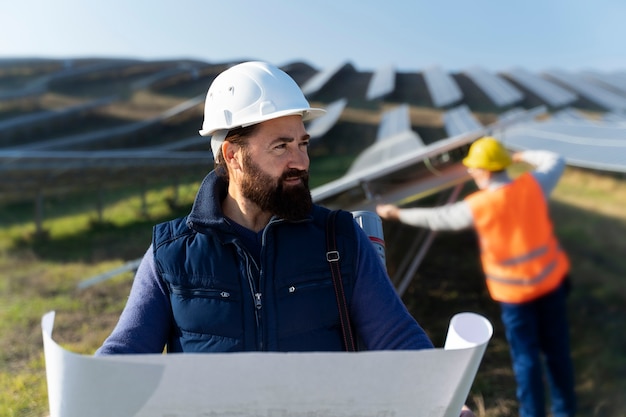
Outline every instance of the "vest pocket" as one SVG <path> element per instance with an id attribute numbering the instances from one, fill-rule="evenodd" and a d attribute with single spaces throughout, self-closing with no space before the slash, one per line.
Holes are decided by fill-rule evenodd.
<path id="1" fill-rule="evenodd" d="M 200 351 L 230 351 L 234 346 L 238 346 L 243 339 L 243 322 L 241 302 L 241 297 L 239 293 L 228 289 L 220 288 L 186 288 L 170 286 L 170 296 L 174 320 L 179 330 L 180 344 L 186 351 L 185 346 L 203 347 Z M 196 351 L 195 348 L 190 351 Z"/>
<path id="2" fill-rule="evenodd" d="M 339 321 L 334 287 L 331 279 L 319 279 L 314 280 L 294 282 L 280 288 L 277 316 L 280 324 L 280 337 L 288 337 L 292 335 L 306 333 L 336 326 Z"/>
<path id="3" fill-rule="evenodd" d="M 172 286 L 170 289 L 172 295 L 178 296 L 184 299 L 187 298 L 194 298 L 198 297 L 202 298 L 219 299 L 227 301 L 229 299 L 234 296 L 236 297 L 233 301 L 238 301 L 237 294 L 233 293 L 232 291 L 223 289 L 201 288 L 181 288 Z"/>
<path id="4" fill-rule="evenodd" d="M 227 352 L 235 352 L 243 350 L 240 339 L 233 338 L 216 335 L 196 333 L 181 330 L 181 335 L 179 344 L 183 352 L 212 352 L 216 353 Z"/>

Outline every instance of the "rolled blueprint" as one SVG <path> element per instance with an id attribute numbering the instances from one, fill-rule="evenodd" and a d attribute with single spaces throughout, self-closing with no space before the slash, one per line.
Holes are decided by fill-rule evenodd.
<path id="1" fill-rule="evenodd" d="M 493 328 L 490 322 L 484 317 L 475 313 L 466 312 L 457 314 L 451 319 L 444 347 L 447 350 L 471 348 L 484 343 L 485 340 L 489 340 L 493 333 Z"/>

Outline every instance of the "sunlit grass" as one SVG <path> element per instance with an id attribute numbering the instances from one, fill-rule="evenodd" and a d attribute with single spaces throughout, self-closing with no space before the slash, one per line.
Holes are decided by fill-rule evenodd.
<path id="1" fill-rule="evenodd" d="M 590 171 L 573 168 L 567 168 L 567 175 L 563 176 L 554 192 L 552 196 L 553 199 L 595 212 L 620 219 L 626 220 L 626 177 L 615 174 L 616 175 L 594 173 Z"/>
<path id="2" fill-rule="evenodd" d="M 47 410 L 47 396 L 41 339 L 40 318 L 48 311 L 60 311 L 58 333 L 74 335 L 63 344 L 75 352 L 92 353 L 106 336 L 124 304 L 132 273 L 123 274 L 95 291 L 77 291 L 76 284 L 90 276 L 113 269 L 127 260 L 122 258 L 104 259 L 96 263 L 72 260 L 71 252 L 76 252 L 77 246 L 86 253 L 95 250 L 86 244 L 85 236 L 113 233 L 110 245 L 123 238 L 124 231 L 138 222 L 147 222 L 172 215 L 173 189 L 167 185 L 147 192 L 143 203 L 140 194 L 121 192 L 110 197 L 111 203 L 105 206 L 100 220 L 90 197 L 72 199 L 73 205 L 62 201 L 52 201 L 47 204 L 45 212 L 47 216 L 43 224 L 46 236 L 36 236 L 32 210 L 26 210 L 24 204 L 0 210 L 2 221 L 0 232 L 0 377 L 0 417 L 27 416 L 43 416 Z M 192 182 L 179 186 L 177 204 L 183 206 L 192 204 L 198 183 Z M 146 226 L 146 239 L 142 244 L 149 245 L 150 228 Z M 108 319 L 100 325 L 94 323 L 104 318 Z M 45 260 L 45 254 L 54 254 L 51 259 Z M 110 291 L 111 295 L 101 295 L 100 291 Z"/>
<path id="3" fill-rule="evenodd" d="M 13 376 L 0 371 L 0 416 L 5 417 L 42 416 L 47 412 L 47 407 L 42 407 L 41 398 L 47 398 L 47 385 L 41 381 L 41 373 L 22 372 Z M 42 360 L 37 363 L 30 363 L 29 369 L 40 369 L 43 365 Z"/>

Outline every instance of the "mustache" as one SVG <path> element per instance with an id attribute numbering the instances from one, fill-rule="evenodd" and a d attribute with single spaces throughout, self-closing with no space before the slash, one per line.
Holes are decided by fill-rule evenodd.
<path id="1" fill-rule="evenodd" d="M 304 180 L 308 180 L 309 176 L 309 174 L 308 170 L 300 170 L 293 168 L 285 171 L 281 176 L 281 180 L 285 180 L 289 178 L 300 178 Z"/>

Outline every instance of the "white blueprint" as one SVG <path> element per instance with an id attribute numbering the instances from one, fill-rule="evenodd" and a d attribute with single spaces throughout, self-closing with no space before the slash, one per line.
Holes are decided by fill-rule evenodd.
<path id="1" fill-rule="evenodd" d="M 55 312 L 50 312 L 41 317 L 49 397 L 50 417 L 132 417 L 200 417 L 319 417 L 326 416 L 349 417 L 457 417 L 467 397 L 488 342 L 492 335 L 492 327 L 488 320 L 474 313 L 460 313 L 451 320 L 445 347 L 418 351 L 394 351 L 294 353 L 258 353 L 117 355 L 97 357 L 73 353 L 63 348 L 52 339 Z"/>

